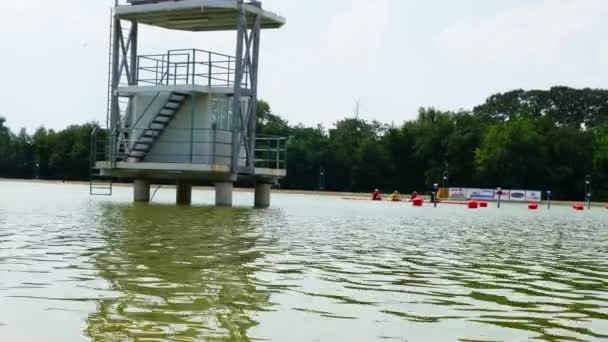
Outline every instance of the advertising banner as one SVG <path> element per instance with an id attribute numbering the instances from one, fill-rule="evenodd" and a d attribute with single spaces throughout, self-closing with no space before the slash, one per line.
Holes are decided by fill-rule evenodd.
<path id="1" fill-rule="evenodd" d="M 468 193 L 467 194 L 468 199 L 481 200 L 490 200 L 494 199 L 494 190 L 492 189 L 469 189 Z"/>
<path id="2" fill-rule="evenodd" d="M 450 188 L 449 191 L 449 197 L 450 199 L 459 200 L 463 200 L 467 199 L 467 194 L 466 189 L 462 188 Z"/>
<path id="3" fill-rule="evenodd" d="M 468 188 L 449 188 L 449 198 L 456 200 L 498 200 L 498 194 L 496 190 L 492 189 Z M 522 202 L 529 201 L 534 202 L 538 202 L 542 201 L 542 191 L 520 190 L 502 190 L 501 200 L 507 202 L 507 201 Z"/>
<path id="4" fill-rule="evenodd" d="M 526 191 L 524 190 L 511 190 L 510 193 L 509 200 L 512 201 L 526 201 Z"/>
<path id="5" fill-rule="evenodd" d="M 529 201 L 534 201 L 538 202 L 542 201 L 542 192 L 540 191 L 527 191 L 526 194 L 526 200 Z"/>
<path id="6" fill-rule="evenodd" d="M 511 190 L 502 190 L 502 193 L 500 197 L 501 199 L 501 201 L 509 201 L 510 195 Z M 496 190 L 495 193 L 494 200 L 498 200 L 498 193 Z"/>

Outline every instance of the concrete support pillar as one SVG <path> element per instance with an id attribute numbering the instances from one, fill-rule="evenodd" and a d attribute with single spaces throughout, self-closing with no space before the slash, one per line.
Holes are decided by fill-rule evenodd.
<path id="1" fill-rule="evenodd" d="M 190 205 L 192 201 L 192 182 L 187 180 L 179 180 L 177 181 L 176 192 L 176 201 L 178 205 Z"/>
<path id="2" fill-rule="evenodd" d="M 134 201 L 137 202 L 149 202 L 150 200 L 150 182 L 149 180 L 141 179 L 136 179 L 135 178 L 133 187 L 134 191 Z"/>
<path id="3" fill-rule="evenodd" d="M 215 183 L 215 198 L 216 206 L 220 206 L 231 207 L 233 203 L 233 183 L 228 182 Z"/>
<path id="4" fill-rule="evenodd" d="M 265 183 L 257 183 L 255 186 L 255 194 L 254 207 L 260 209 L 264 209 L 270 207 L 271 189 L 271 184 Z"/>

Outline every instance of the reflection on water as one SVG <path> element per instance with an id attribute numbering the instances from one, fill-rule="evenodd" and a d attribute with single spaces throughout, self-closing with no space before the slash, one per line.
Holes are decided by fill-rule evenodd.
<path id="1" fill-rule="evenodd" d="M 102 235 L 107 242 L 105 247 L 95 253 L 94 262 L 100 276 L 109 281 L 113 290 L 117 292 L 117 297 L 101 300 L 97 311 L 87 319 L 87 334 L 98 342 L 128 336 L 135 339 L 158 340 L 165 338 L 184 340 L 194 340 L 206 337 L 227 337 L 237 340 L 246 339 L 248 329 L 257 324 L 251 317 L 252 312 L 263 310 L 269 305 L 269 295 L 256 289 L 254 284 L 257 268 L 253 262 L 264 255 L 257 247 L 257 236 L 249 221 L 250 212 L 245 210 L 210 209 L 169 207 L 152 207 L 144 205 L 105 208 L 100 227 Z"/>
<path id="2" fill-rule="evenodd" d="M 413 208 L 402 204 L 351 202 L 335 198 L 294 195 L 275 195 L 273 209 L 259 211 L 247 209 L 181 208 L 170 205 L 132 205 L 130 189 L 117 189 L 114 199 L 89 199 L 84 187 L 60 185 L 46 186 L 23 183 L 0 184 L 11 196 L 0 196 L 0 341 L 75 341 L 83 338 L 94 341 L 198 341 L 202 340 L 341 341 L 602 341 L 608 339 L 608 211 L 575 213 L 568 208 L 555 207 L 550 211 L 529 212 L 523 206 L 507 205 L 502 209 L 470 211 L 461 207 Z M 157 200 L 166 203 L 174 202 L 174 191 L 160 190 Z M 235 203 L 245 206 L 252 203 L 252 194 L 237 194 Z M 213 199 L 209 192 L 196 192 L 194 198 Z"/>

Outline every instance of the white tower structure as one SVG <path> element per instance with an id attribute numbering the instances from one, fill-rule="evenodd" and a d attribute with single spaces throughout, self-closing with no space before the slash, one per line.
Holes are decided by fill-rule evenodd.
<path id="1" fill-rule="evenodd" d="M 91 193 L 105 192 L 111 194 L 111 179 L 117 177 L 134 179 L 134 201 L 150 201 L 150 182 L 154 180 L 175 180 L 177 184 L 177 203 L 190 204 L 192 183 L 197 180 L 216 184 L 216 205 L 232 206 L 232 187 L 239 178 L 256 184 L 255 203 L 257 207 L 267 207 L 270 202 L 270 185 L 286 175 L 286 138 L 256 136 L 256 117 L 260 36 L 263 29 L 281 28 L 285 23 L 285 19 L 264 9 L 260 1 L 228 0 L 128 0 L 116 1 L 113 16 L 110 62 L 107 129 L 95 130 L 92 139 L 92 171 Z M 149 25 L 171 30 L 196 32 L 231 31 L 237 33 L 235 54 L 224 54 L 194 48 L 162 51 L 154 54 L 138 55 L 139 25 Z"/>

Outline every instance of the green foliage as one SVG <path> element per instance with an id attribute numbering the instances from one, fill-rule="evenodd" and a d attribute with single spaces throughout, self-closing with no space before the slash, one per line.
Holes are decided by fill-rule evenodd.
<path id="1" fill-rule="evenodd" d="M 539 177 L 545 169 L 546 153 L 546 138 L 541 132 L 538 121 L 528 118 L 517 118 L 506 123 L 493 126 L 489 128 L 480 146 L 475 152 L 475 158 L 476 174 L 481 185 L 492 186 L 499 184 L 507 188 L 514 188 L 531 189 L 539 186 Z"/>
<path id="2" fill-rule="evenodd" d="M 589 128 L 608 122 L 608 90 L 600 89 L 577 89 L 561 87 L 554 87 L 547 91 L 541 90 L 526 91 L 522 90 L 515 90 L 502 94 L 496 94 L 489 97 L 485 103 L 474 109 L 475 114 L 488 120 L 504 122 L 524 116 L 530 116 L 534 118 L 547 117 L 557 126 L 569 126 L 577 128 L 584 126 Z"/>
<path id="3" fill-rule="evenodd" d="M 91 134 L 97 124 L 91 123 L 80 126 L 76 125 L 70 126 L 64 130 L 57 132 L 40 127 L 31 137 L 22 129 L 18 135 L 12 134 L 4 125 L 4 120 L 0 119 L 0 177 L 23 178 L 29 178 L 38 177 L 48 179 L 87 180 L 89 176 L 89 158 Z"/>

